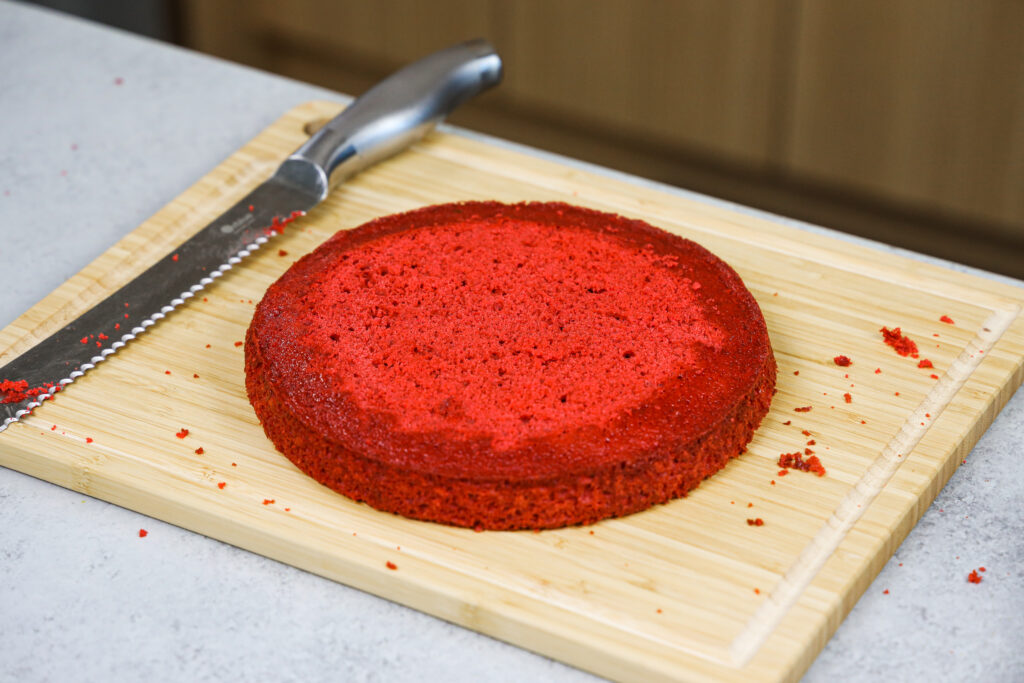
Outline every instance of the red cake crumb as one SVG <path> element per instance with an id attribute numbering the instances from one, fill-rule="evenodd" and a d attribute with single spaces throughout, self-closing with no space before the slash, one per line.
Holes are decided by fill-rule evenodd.
<path id="1" fill-rule="evenodd" d="M 918 364 L 918 368 L 932 368 L 934 367 L 931 361 L 927 359 L 921 359 Z"/>
<path id="2" fill-rule="evenodd" d="M 264 499 L 262 503 L 263 505 L 267 505 L 274 504 L 276 501 L 273 499 Z"/>
<path id="3" fill-rule="evenodd" d="M 561 204 L 468 203 L 439 206 L 385 218 L 340 233 L 293 265 L 259 302 L 245 342 L 247 394 L 269 438 L 297 466 L 318 481 L 358 501 L 405 516 L 480 529 L 551 528 L 628 514 L 683 495 L 742 451 L 769 407 L 776 370 L 761 312 L 733 270 L 701 247 L 641 222 Z"/>
<path id="4" fill-rule="evenodd" d="M 175 434 L 176 438 L 183 439 L 189 435 L 189 430 L 183 427 L 180 431 Z"/>
<path id="5" fill-rule="evenodd" d="M 849 393 L 844 393 L 843 395 L 844 401 L 848 404 L 852 402 L 852 395 Z"/>
<path id="6" fill-rule="evenodd" d="M 915 342 L 901 333 L 901 328 L 897 327 L 891 330 L 884 326 L 880 331 L 886 344 L 890 346 L 900 355 L 905 357 L 908 356 L 915 358 L 919 355 L 918 348 Z"/>
<path id="7" fill-rule="evenodd" d="M 198 455 L 203 455 L 205 451 L 203 447 L 199 447 L 193 452 Z"/>
<path id="8" fill-rule="evenodd" d="M 294 211 L 287 217 L 282 219 L 279 215 L 273 218 L 270 226 L 264 229 L 264 235 L 269 236 L 283 232 L 286 226 L 291 223 L 299 217 L 303 216 L 305 212 L 299 211 Z"/>
<path id="9" fill-rule="evenodd" d="M 981 575 L 979 574 L 977 570 L 972 570 L 968 576 L 967 579 L 970 583 L 979 584 L 981 583 L 983 579 Z"/>
<path id="10" fill-rule="evenodd" d="M 224 489 L 226 485 L 226 482 L 219 482 L 217 485 L 219 489 Z"/>
<path id="11" fill-rule="evenodd" d="M 397 570 L 397 565 L 390 561 L 387 561 L 386 564 L 387 569 L 392 570 Z"/>
<path id="12" fill-rule="evenodd" d="M 778 460 L 778 466 L 782 468 L 795 469 L 806 472 L 812 472 L 820 477 L 825 475 L 826 471 L 817 455 L 813 455 L 804 461 L 803 454 L 798 452 L 781 454 Z"/>
<path id="13" fill-rule="evenodd" d="M 812 406 L 805 406 L 803 407 L 798 407 L 794 408 L 795 413 L 796 412 L 808 412 L 812 410 Z"/>
<path id="14" fill-rule="evenodd" d="M 844 355 L 838 355 L 833 359 L 835 364 L 842 367 L 846 367 L 851 366 L 852 362 L 850 358 Z"/>
<path id="15" fill-rule="evenodd" d="M 146 537 L 148 535 L 148 531 L 144 529 L 139 529 L 138 534 L 139 537 L 142 538 Z"/>
<path id="16" fill-rule="evenodd" d="M 52 383 L 46 383 L 37 387 L 30 387 L 26 380 L 4 380 L 0 382 L 0 404 L 17 403 L 33 398 L 38 398 L 45 394 L 60 392 L 61 387 Z"/>
<path id="17" fill-rule="evenodd" d="M 947 315 L 942 315 L 939 319 L 941 322 L 952 325 L 955 324 L 953 319 L 951 318 Z"/>
<path id="18" fill-rule="evenodd" d="M 85 440 L 86 443 L 89 444 L 93 443 L 94 439 L 90 437 L 86 437 Z"/>
<path id="19" fill-rule="evenodd" d="M 764 522 L 762 518 L 747 518 L 747 524 L 753 526 L 763 526 Z"/>

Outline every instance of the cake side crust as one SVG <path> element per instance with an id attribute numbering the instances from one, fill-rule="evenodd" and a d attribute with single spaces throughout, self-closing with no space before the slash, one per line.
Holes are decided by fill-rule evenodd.
<path id="1" fill-rule="evenodd" d="M 627 515 L 685 495 L 744 451 L 770 407 L 776 376 L 775 358 L 770 353 L 752 390 L 707 433 L 672 451 L 651 453 L 640 459 L 541 481 L 475 480 L 464 477 L 445 477 L 401 468 L 390 463 L 366 457 L 324 437 L 295 418 L 265 380 L 255 332 L 250 328 L 245 342 L 247 392 L 270 441 L 304 473 L 337 492 L 376 509 L 419 520 L 487 530 L 546 529 L 578 524 L 589 524 L 602 519 Z"/>

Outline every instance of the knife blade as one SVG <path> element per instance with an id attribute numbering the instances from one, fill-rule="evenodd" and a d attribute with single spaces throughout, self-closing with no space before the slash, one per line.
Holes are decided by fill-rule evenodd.
<path id="1" fill-rule="evenodd" d="M 112 355 L 274 237 L 287 224 L 320 203 L 339 183 L 369 166 L 390 157 L 426 134 L 458 105 L 502 80 L 502 61 L 488 42 L 476 39 L 436 52 L 398 71 L 363 94 L 288 157 L 270 177 L 224 213 L 101 302 L 0 369 L 0 432 Z"/>

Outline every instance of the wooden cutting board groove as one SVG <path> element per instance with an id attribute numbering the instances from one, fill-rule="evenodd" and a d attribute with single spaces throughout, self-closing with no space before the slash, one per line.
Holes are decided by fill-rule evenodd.
<path id="1" fill-rule="evenodd" d="M 248 261 L 0 437 L 0 464 L 121 505 L 368 591 L 609 677 L 624 680 L 782 680 L 798 678 L 1024 377 L 1023 290 L 760 219 L 649 186 L 523 153 L 471 136 L 435 133 L 416 147 L 352 180 Z M 261 293 L 296 259 L 336 232 L 375 217 L 428 204 L 465 199 L 562 200 L 641 218 L 704 244 L 737 268 L 764 311 L 781 372 L 773 407 L 747 452 L 682 500 L 622 519 L 558 531 L 476 533 L 381 514 L 328 491 L 302 475 L 267 442 L 244 394 L 241 340 Z M 305 125 L 337 112 L 335 104 L 309 103 L 293 110 L 0 333 L 1 363 L 27 348 L 145 268 L 238 199 L 306 138 Z M 803 449 L 810 438 L 829 472 L 823 479 L 801 472 L 778 476 L 778 454 Z M 924 370 L 884 345 L 878 328 L 902 326 L 936 367 Z M 839 353 L 854 359 L 843 369 L 831 361 Z"/>

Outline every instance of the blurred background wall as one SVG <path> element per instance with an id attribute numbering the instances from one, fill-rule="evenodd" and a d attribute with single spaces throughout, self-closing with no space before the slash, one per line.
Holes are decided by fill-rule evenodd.
<path id="1" fill-rule="evenodd" d="M 48 0 L 43 4 L 345 93 L 358 94 L 395 68 L 435 49 L 472 37 L 487 37 L 498 49 L 506 64 L 506 80 L 499 89 L 459 110 L 451 122 L 534 146 L 815 223 L 1019 277 L 1024 277 L 1024 2 L 1017 0 L 420 0 Z"/>

